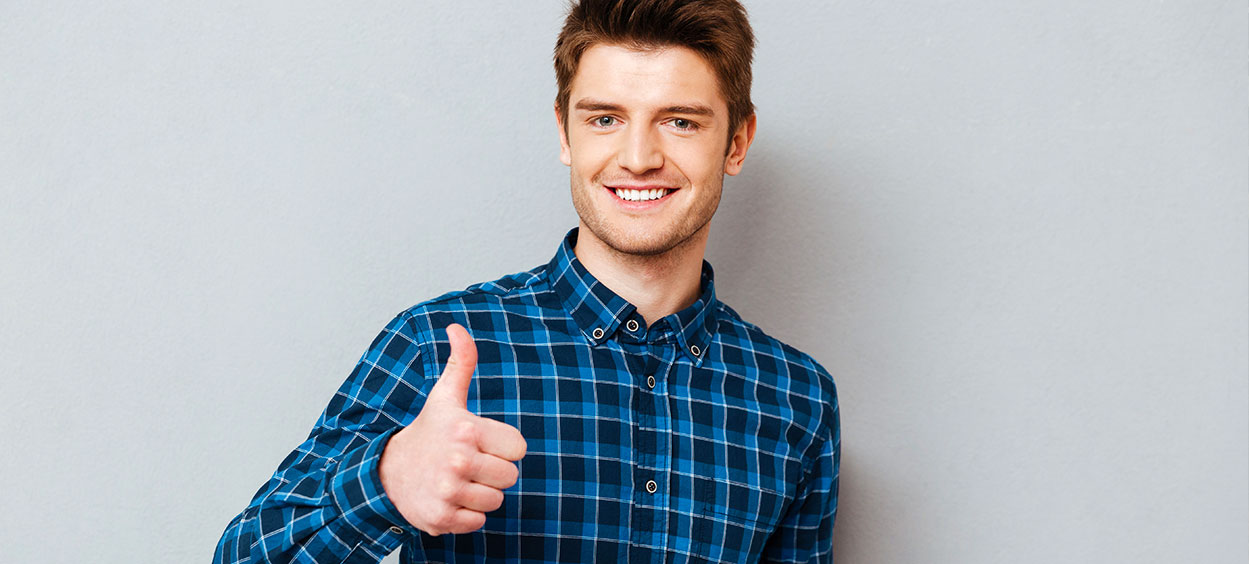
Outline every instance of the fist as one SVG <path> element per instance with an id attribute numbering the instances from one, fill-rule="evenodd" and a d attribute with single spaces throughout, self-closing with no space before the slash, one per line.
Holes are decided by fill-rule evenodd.
<path id="1" fill-rule="evenodd" d="M 383 452 L 379 467 L 382 484 L 389 498 L 410 524 L 431 535 L 472 532 L 485 525 L 485 513 L 500 508 L 504 498 L 502 490 L 516 484 L 519 470 L 514 463 L 524 456 L 527 446 L 520 432 L 512 426 L 473 414 L 467 408 L 467 394 L 477 360 L 476 347 L 468 332 L 457 323 L 446 328 L 452 352 L 444 371 L 429 393 L 423 408 L 412 423 L 392 436 Z"/>

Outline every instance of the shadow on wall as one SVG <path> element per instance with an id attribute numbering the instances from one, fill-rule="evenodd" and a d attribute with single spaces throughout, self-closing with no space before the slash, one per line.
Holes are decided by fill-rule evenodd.
<path id="1" fill-rule="evenodd" d="M 854 488 L 854 484 L 860 484 L 868 478 L 868 473 L 864 467 L 867 461 L 854 456 L 854 449 L 843 444 L 839 491 L 838 510 L 834 532 L 834 561 L 843 561 L 856 555 L 871 554 L 857 544 L 855 539 L 870 539 L 873 527 L 864 520 L 852 518 L 856 515 L 869 515 L 873 513 L 870 507 L 873 503 L 869 496 L 855 494 L 863 494 L 872 491 L 865 488 Z M 885 487 L 884 491 L 897 491 Z M 882 491 L 878 486 L 874 491 Z"/>
<path id="2" fill-rule="evenodd" d="M 742 175 L 727 178 L 723 197 L 713 225 L 708 257 L 716 269 L 718 295 L 750 321 L 776 337 L 826 362 L 838 345 L 829 338 L 849 330 L 838 326 L 849 287 L 845 280 L 855 277 L 856 258 L 863 254 L 864 225 L 845 186 L 837 180 L 835 167 L 826 158 L 806 152 L 783 151 L 759 141 L 754 145 Z"/>
<path id="3" fill-rule="evenodd" d="M 858 387 L 844 380 L 855 376 L 842 369 L 857 364 L 864 351 L 861 346 L 863 320 L 875 317 L 854 289 L 879 276 L 884 264 L 871 256 L 874 236 L 882 227 L 863 211 L 862 188 L 837 175 L 839 168 L 827 153 L 808 148 L 783 149 L 760 141 L 753 147 L 742 175 L 726 179 L 724 195 L 714 223 L 708 255 L 716 270 L 717 294 L 748 320 L 774 336 L 812 355 L 836 377 L 843 406 L 849 389 Z M 853 438 L 843 448 L 838 515 L 834 547 L 838 560 L 855 555 L 855 539 L 872 538 L 860 530 L 872 527 L 854 518 L 879 512 L 868 509 L 870 492 L 901 491 L 883 484 L 866 484 L 888 474 L 865 467 L 869 460 L 854 457 L 853 437 L 858 436 L 842 408 L 843 435 Z"/>

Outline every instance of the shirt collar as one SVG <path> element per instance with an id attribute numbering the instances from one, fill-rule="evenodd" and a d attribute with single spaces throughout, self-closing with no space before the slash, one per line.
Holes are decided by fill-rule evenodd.
<path id="1" fill-rule="evenodd" d="M 635 306 L 616 294 L 595 278 L 578 260 L 574 251 L 579 229 L 574 228 L 567 234 L 547 268 L 552 287 L 582 332 L 596 346 L 611 338 L 619 328 L 631 319 L 643 322 Z M 655 324 L 666 323 L 673 329 L 677 341 L 687 357 L 697 365 L 707 357 L 715 321 L 716 300 L 714 286 L 714 272 L 709 263 L 704 260 L 701 278 L 702 292 L 694 304 L 662 319 Z"/>

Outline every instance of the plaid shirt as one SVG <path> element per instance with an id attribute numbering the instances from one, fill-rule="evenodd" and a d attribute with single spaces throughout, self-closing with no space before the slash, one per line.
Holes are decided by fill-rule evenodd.
<path id="1" fill-rule="evenodd" d="M 696 303 L 649 326 L 630 304 L 596 280 L 574 256 L 575 228 L 548 265 L 439 297 L 402 312 L 378 336 L 330 402 L 306 441 L 290 454 L 242 513 L 230 522 L 217 548 L 215 562 L 375 562 L 402 546 L 402 562 L 831 562 L 840 457 L 840 439 L 836 393 L 830 375 L 810 357 L 766 335 L 715 298 L 711 267 L 704 262 L 702 294 Z M 467 327 L 476 343 L 479 360 L 467 402 L 470 411 L 518 427 L 529 445 L 515 486 L 506 490 L 502 507 L 488 514 L 484 528 L 471 534 L 430 536 L 409 526 L 385 494 L 378 475 L 379 458 L 390 435 L 415 419 L 450 353 L 445 328 L 453 321 Z"/>

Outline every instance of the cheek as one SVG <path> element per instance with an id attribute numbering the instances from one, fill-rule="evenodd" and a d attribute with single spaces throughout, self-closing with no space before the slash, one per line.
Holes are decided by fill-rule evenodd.
<path id="1" fill-rule="evenodd" d="M 605 149 L 602 143 L 587 142 L 587 139 L 573 140 L 570 149 L 570 165 L 573 170 L 586 176 L 593 176 L 603 171 L 611 162 L 613 155 L 610 151 Z"/>
<path id="2" fill-rule="evenodd" d="M 726 160 L 723 154 L 718 147 L 711 147 L 700 145 L 696 147 L 684 147 L 685 150 L 674 153 L 670 159 L 677 168 L 686 176 L 688 180 L 697 184 L 703 184 L 722 176 Z"/>

